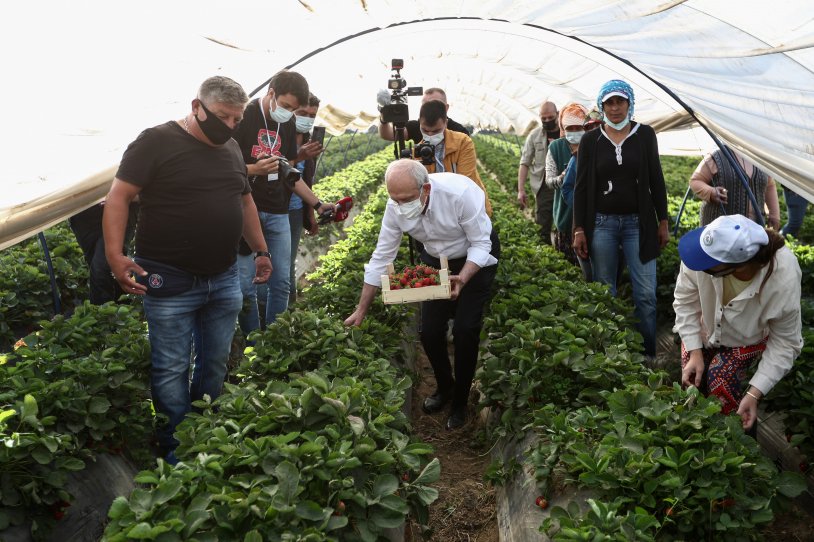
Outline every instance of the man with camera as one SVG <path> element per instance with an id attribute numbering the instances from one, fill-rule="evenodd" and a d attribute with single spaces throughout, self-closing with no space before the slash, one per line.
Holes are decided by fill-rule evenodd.
<path id="1" fill-rule="evenodd" d="M 217 399 L 223 385 L 236 318 L 242 304 L 235 249 L 242 234 L 255 254 L 253 278 L 258 282 L 269 279 L 271 266 L 239 148 L 231 138 L 242 118 L 248 97 L 240 85 L 227 77 L 215 76 L 204 81 L 192 103 L 192 111 L 184 118 L 147 129 L 126 149 L 104 205 L 103 226 L 106 256 L 113 276 L 126 294 L 147 294 L 143 301 L 151 349 L 151 392 L 156 412 L 167 419 L 157 424 L 157 436 L 162 453 L 169 463 L 176 463 L 174 429 L 191 409 L 191 403 L 207 396 Z M 123 253 L 130 204 L 138 195 L 140 202 L 134 261 Z M 189 369 L 193 337 L 195 358 L 191 383 Z"/>
<path id="2" fill-rule="evenodd" d="M 448 128 L 448 121 L 445 104 L 437 100 L 431 100 L 422 105 L 419 116 L 419 126 L 421 137 L 418 143 L 407 156 L 420 160 L 430 173 L 451 172 L 466 176 L 478 185 L 484 192 L 486 213 L 491 217 L 492 209 L 487 192 L 477 170 L 477 159 L 474 144 L 469 136 L 460 132 L 454 132 Z"/>
<path id="3" fill-rule="evenodd" d="M 317 156 L 323 150 L 320 143 L 310 142 L 297 147 L 294 111 L 309 100 L 308 82 L 299 73 L 283 70 L 272 76 L 266 95 L 250 102 L 246 108 L 243 120 L 234 136 L 240 147 L 246 166 L 254 200 L 258 210 L 263 233 L 273 265 L 273 271 L 268 283 L 265 313 L 265 326 L 275 321 L 276 316 L 287 309 L 290 292 L 291 234 L 289 220 L 289 202 L 292 192 L 299 196 L 307 208 L 322 213 L 333 211 L 333 204 L 322 203 L 303 180 L 292 164 Z M 250 251 L 244 246 L 238 259 L 241 275 L 241 284 L 244 294 L 244 308 L 241 312 L 239 321 L 244 334 L 260 328 L 256 289 L 249 274 L 252 263 Z"/>
<path id="4" fill-rule="evenodd" d="M 522 151 L 518 173 L 518 186 L 517 199 L 521 209 L 526 207 L 527 199 L 525 188 L 526 178 L 530 176 L 530 185 L 536 199 L 536 223 L 541 226 L 542 242 L 551 245 L 551 233 L 553 222 L 554 189 L 548 187 L 545 182 L 545 166 L 549 143 L 560 138 L 557 107 L 554 103 L 547 101 L 542 104 L 540 111 L 540 118 L 542 125 L 534 129 L 527 137 Z"/>
<path id="5" fill-rule="evenodd" d="M 422 105 L 430 101 L 439 100 L 445 105 L 445 113 L 449 108 L 445 91 L 440 88 L 435 87 L 424 90 L 422 101 Z M 414 144 L 418 144 L 422 138 L 419 121 L 411 120 L 406 123 L 404 131 L 404 137 L 405 141 L 412 140 Z M 379 126 L 379 134 L 382 139 L 389 141 L 395 141 L 395 131 L 392 123 L 381 122 Z M 462 133 L 469 136 L 469 132 L 464 126 L 450 118 L 447 118 L 447 128 L 451 131 Z M 377 100 L 380 108 L 387 105 L 391 102 L 391 97 L 385 89 L 378 93 Z"/>
<path id="6" fill-rule="evenodd" d="M 386 186 L 390 197 L 385 210 L 375 251 L 365 269 L 363 289 L 357 308 L 345 321 L 345 325 L 360 325 L 375 298 L 387 265 L 396 257 L 404 232 L 424 244 L 419 258 L 426 264 L 438 269 L 441 254 L 448 258 L 452 298 L 422 302 L 420 341 L 433 368 L 437 386 L 436 392 L 423 401 L 423 410 L 430 414 L 442 411 L 451 401 L 451 411 L 445 427 L 451 431 L 464 425 L 467 417 L 467 404 L 477 361 L 484 309 L 489 300 L 500 253 L 499 241 L 486 212 L 482 192 L 470 178 L 449 172 L 428 174 L 425 168 L 415 160 L 399 159 L 390 164 L 385 173 Z M 450 365 L 447 340 L 447 321 L 453 317 L 454 373 Z"/>

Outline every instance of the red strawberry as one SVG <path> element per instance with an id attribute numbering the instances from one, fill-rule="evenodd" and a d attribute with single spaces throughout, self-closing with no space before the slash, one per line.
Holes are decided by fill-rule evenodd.
<path id="1" fill-rule="evenodd" d="M 546 509 L 548 506 L 548 501 L 542 496 L 538 496 L 535 502 L 536 506 L 537 506 L 542 509 Z"/>

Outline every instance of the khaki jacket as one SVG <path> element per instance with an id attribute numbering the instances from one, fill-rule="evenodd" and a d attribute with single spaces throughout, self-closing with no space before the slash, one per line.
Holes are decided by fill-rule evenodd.
<path id="1" fill-rule="evenodd" d="M 485 206 L 487 215 L 491 217 L 492 213 L 492 206 L 485 187 L 477 171 L 477 159 L 474 144 L 469 136 L 463 133 L 452 131 L 446 129 L 444 133 L 444 148 L 445 154 L 443 162 L 445 171 L 448 172 L 461 174 L 469 178 L 473 181 L 483 190 L 485 197 Z M 435 165 L 427 167 L 430 173 L 435 173 Z"/>

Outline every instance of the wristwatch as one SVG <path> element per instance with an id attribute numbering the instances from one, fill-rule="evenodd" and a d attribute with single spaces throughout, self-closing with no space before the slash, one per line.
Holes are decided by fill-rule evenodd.
<path id="1" fill-rule="evenodd" d="M 255 260 L 259 257 L 264 256 L 270 259 L 271 259 L 270 254 L 268 251 L 258 251 L 253 254 L 253 259 L 255 259 Z"/>
<path id="2" fill-rule="evenodd" d="M 319 209 L 323 204 L 319 199 L 313 206 L 314 211 L 318 211 Z"/>

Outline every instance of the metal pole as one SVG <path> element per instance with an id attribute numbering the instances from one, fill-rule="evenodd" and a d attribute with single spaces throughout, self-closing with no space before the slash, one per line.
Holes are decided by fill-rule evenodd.
<path id="1" fill-rule="evenodd" d="M 746 190 L 753 208 L 754 209 L 758 224 L 765 227 L 765 219 L 763 213 L 763 209 L 759 208 L 755 197 L 750 187 L 744 171 L 743 170 L 729 147 L 725 145 L 720 145 L 722 152 L 736 172 L 741 183 Z"/>
<path id="2" fill-rule="evenodd" d="M 320 165 L 321 165 L 323 156 L 324 156 L 334 136 L 331 134 L 329 134 L 329 138 L 327 142 L 323 148 L 323 151 L 319 156 L 315 165 L 315 181 L 317 177 L 317 170 Z"/>
<path id="3" fill-rule="evenodd" d="M 346 145 L 345 151 L 343 157 L 343 168 L 347 167 L 347 153 L 350 148 L 352 144 L 354 137 L 358 131 L 359 130 L 354 130 L 354 131 L 351 135 L 350 139 L 347 146 Z"/>
<path id="4" fill-rule="evenodd" d="M 58 288 L 56 282 L 52 261 L 50 256 L 50 252 L 48 248 L 46 239 L 43 233 L 41 231 L 38 235 L 39 242 L 43 250 L 51 285 L 55 314 L 61 314 L 61 305 Z"/>

